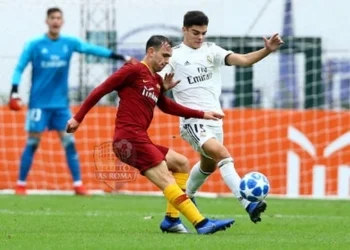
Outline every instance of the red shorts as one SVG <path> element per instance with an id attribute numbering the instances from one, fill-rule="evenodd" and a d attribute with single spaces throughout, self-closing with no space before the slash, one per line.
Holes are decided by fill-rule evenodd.
<path id="1" fill-rule="evenodd" d="M 113 145 L 113 150 L 116 156 L 123 162 L 139 170 L 141 174 L 145 171 L 160 164 L 164 160 L 165 162 L 166 155 L 170 149 L 168 148 L 154 144 L 147 138 L 142 139 L 138 138 L 139 139 L 115 139 Z"/>

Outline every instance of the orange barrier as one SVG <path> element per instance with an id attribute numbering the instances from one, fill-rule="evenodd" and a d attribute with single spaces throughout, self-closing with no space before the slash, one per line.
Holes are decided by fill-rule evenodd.
<path id="1" fill-rule="evenodd" d="M 317 193 L 321 195 L 339 195 L 339 183 L 340 173 L 346 173 L 345 169 L 350 169 L 350 134 L 348 134 L 350 122 L 350 112 L 342 112 L 307 110 L 308 111 L 242 109 L 225 110 L 226 117 L 224 118 L 225 144 L 234 157 L 236 168 L 240 175 L 253 170 L 260 171 L 267 176 L 271 184 L 271 194 L 285 194 L 308 195 Z M 102 189 L 109 190 L 108 186 L 97 179 L 94 173 L 95 169 L 94 158 L 94 148 L 104 142 L 111 141 L 113 135 L 115 111 L 115 107 L 95 107 L 87 116 L 76 135 L 76 139 L 82 167 L 83 180 L 90 189 Z M 64 152 L 56 135 L 46 132 L 43 138 L 33 164 L 33 168 L 28 180 L 29 188 L 71 190 L 71 179 L 65 163 Z M 0 137 L 0 164 L 1 168 L 0 183 L 0 189 L 14 188 L 16 180 L 20 157 L 25 144 L 26 136 L 24 129 L 24 122 L 25 110 L 18 113 L 10 111 L 5 107 L 0 107 Z M 178 118 L 156 111 L 149 133 L 155 143 L 170 147 L 188 157 L 193 165 L 198 159 L 197 154 L 179 137 Z M 149 183 L 144 177 L 137 175 L 136 180 L 126 183 L 115 184 L 117 189 L 136 191 L 157 191 L 156 187 Z M 217 170 L 200 191 L 220 193 L 229 193 Z"/>

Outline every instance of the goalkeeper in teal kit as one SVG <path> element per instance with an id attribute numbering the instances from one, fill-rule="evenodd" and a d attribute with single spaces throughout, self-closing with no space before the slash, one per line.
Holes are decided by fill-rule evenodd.
<path id="1" fill-rule="evenodd" d="M 74 190 L 77 195 L 87 195 L 88 193 L 81 180 L 80 166 L 73 136 L 65 132 L 66 123 L 72 115 L 69 108 L 68 79 L 70 60 L 73 52 L 83 53 L 112 59 L 132 62 L 136 60 L 127 56 L 119 55 L 108 49 L 94 45 L 86 43 L 74 37 L 61 35 L 60 30 L 63 24 L 63 12 L 58 8 L 51 8 L 47 10 L 47 16 L 46 23 L 49 29 L 47 33 L 37 38 L 33 39 L 26 44 L 12 77 L 12 85 L 9 106 L 12 110 L 20 110 L 20 99 L 18 95 L 18 86 L 20 82 L 22 73 L 27 65 L 31 62 L 32 68 L 31 86 L 26 123 L 26 128 L 28 135 L 26 145 L 21 158 L 19 173 L 16 189 L 16 194 L 21 195 L 26 195 L 26 179 L 30 170 L 35 152 L 39 145 L 42 132 L 47 129 L 58 131 L 58 133 L 65 151 L 68 166 L 72 175 Z"/>

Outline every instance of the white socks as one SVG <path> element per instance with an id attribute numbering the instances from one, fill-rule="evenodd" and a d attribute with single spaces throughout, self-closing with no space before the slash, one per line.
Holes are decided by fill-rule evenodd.
<path id="1" fill-rule="evenodd" d="M 73 182 L 73 187 L 77 187 L 82 186 L 82 181 L 80 180 L 76 181 Z"/>
<path id="2" fill-rule="evenodd" d="M 15 183 L 19 186 L 26 186 L 26 181 L 17 180 L 17 183 Z"/>
<path id="3" fill-rule="evenodd" d="M 241 179 L 237 172 L 236 171 L 234 166 L 233 159 L 229 157 L 222 160 L 218 163 L 218 166 L 220 170 L 221 175 L 226 184 L 245 209 L 248 206 L 250 202 L 242 198 L 239 187 Z"/>
<path id="4" fill-rule="evenodd" d="M 207 179 L 211 173 L 209 172 L 203 172 L 200 168 L 200 162 L 197 162 L 193 167 L 191 170 L 189 177 L 186 184 L 186 193 L 189 197 L 193 197 L 194 195 L 197 191 Z"/>
<path id="5" fill-rule="evenodd" d="M 235 169 L 232 157 L 229 157 L 222 160 L 217 164 L 220 170 L 220 173 L 224 181 L 234 195 L 239 201 L 244 208 L 245 208 L 251 203 L 247 200 L 243 199 L 240 193 L 240 189 L 239 187 L 241 179 Z M 186 184 L 186 193 L 189 197 L 193 197 L 194 195 L 207 179 L 212 172 L 205 172 L 200 169 L 200 162 L 197 162 L 192 169 L 190 173 L 189 178 Z"/>

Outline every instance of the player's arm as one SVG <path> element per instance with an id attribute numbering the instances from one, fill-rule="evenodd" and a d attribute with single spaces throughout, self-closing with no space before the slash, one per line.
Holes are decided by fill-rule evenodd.
<path id="1" fill-rule="evenodd" d="M 21 80 L 23 72 L 31 59 L 31 55 L 32 53 L 33 47 L 32 43 L 28 42 L 25 46 L 21 54 L 18 62 L 14 70 L 12 77 L 12 85 L 10 94 L 9 107 L 10 109 L 15 110 L 20 110 L 22 105 L 21 99 L 20 98 L 18 94 L 18 86 Z"/>
<path id="2" fill-rule="evenodd" d="M 266 57 L 267 56 L 271 53 L 275 51 L 284 43 L 277 33 L 276 33 L 269 39 L 263 36 L 265 47 L 259 50 L 250 53 L 244 54 L 240 54 L 232 53 L 228 55 L 225 59 L 225 64 L 228 65 L 246 66 L 250 66 Z"/>
<path id="3" fill-rule="evenodd" d="M 85 116 L 91 109 L 91 108 L 95 106 L 102 97 L 111 92 L 119 89 L 126 85 L 130 81 L 129 79 L 135 71 L 135 67 L 131 65 L 128 65 L 123 67 L 105 80 L 102 84 L 95 88 L 84 101 L 76 115 L 68 121 L 66 131 L 68 133 L 74 133 L 78 128 L 78 127 L 83 120 Z"/>
<path id="4" fill-rule="evenodd" d="M 163 96 L 164 91 L 162 89 L 162 92 L 159 97 L 158 99 L 157 106 L 165 113 L 177 116 L 188 118 L 213 119 L 215 120 L 223 118 L 223 116 L 224 115 L 213 112 L 206 112 L 190 109 L 179 104 L 168 98 L 164 95 Z M 173 81 L 174 73 L 169 73 L 171 74 L 165 74 L 164 79 L 161 79 L 160 75 L 159 77 L 159 81 L 161 81 L 166 85 L 172 85 L 174 86 L 180 82 L 180 81 Z"/>
<path id="5" fill-rule="evenodd" d="M 134 63 L 138 60 L 130 56 L 126 55 L 118 54 L 111 50 L 104 47 L 85 42 L 79 39 L 75 38 L 74 40 L 75 46 L 75 51 L 80 53 L 94 55 L 100 57 L 110 58 L 116 60 L 121 60 L 121 61 Z"/>
<path id="6" fill-rule="evenodd" d="M 222 119 L 225 115 L 214 112 L 205 112 L 188 108 L 181 105 L 168 98 L 162 94 L 161 93 L 158 100 L 157 105 L 162 112 L 172 115 L 188 118 L 197 118 L 202 119 L 217 120 Z"/>

